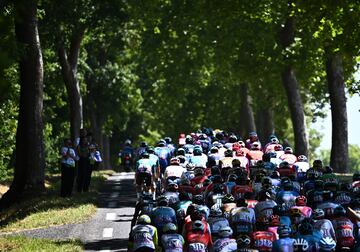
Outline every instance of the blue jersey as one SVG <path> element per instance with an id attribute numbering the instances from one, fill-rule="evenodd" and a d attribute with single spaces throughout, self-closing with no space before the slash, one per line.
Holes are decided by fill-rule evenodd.
<path id="1" fill-rule="evenodd" d="M 284 204 L 284 208 L 287 210 L 288 210 L 293 206 L 295 206 L 295 200 L 298 195 L 299 197 L 299 193 L 295 191 L 288 191 L 282 190 L 278 192 L 276 196 L 276 202 L 279 204 Z"/>
<path id="2" fill-rule="evenodd" d="M 169 207 L 164 206 L 160 206 L 155 208 L 152 210 L 151 215 L 152 224 L 157 228 L 159 233 L 162 233 L 162 230 L 166 223 L 172 223 L 177 224 L 177 222 L 175 210 Z"/>
<path id="3" fill-rule="evenodd" d="M 155 153 L 159 158 L 159 162 L 161 170 L 161 173 L 163 173 L 168 165 L 170 164 L 170 160 L 171 156 L 170 151 L 167 147 L 156 147 L 155 149 Z"/>
<path id="4" fill-rule="evenodd" d="M 194 164 L 195 167 L 202 167 L 206 168 L 207 161 L 207 157 L 206 155 L 202 155 L 200 156 L 191 156 L 189 162 L 190 163 Z"/>
<path id="5" fill-rule="evenodd" d="M 236 251 L 237 249 L 237 244 L 235 239 L 227 238 L 222 238 L 217 240 L 216 240 L 213 245 L 213 251 L 216 252 L 221 252 Z"/>

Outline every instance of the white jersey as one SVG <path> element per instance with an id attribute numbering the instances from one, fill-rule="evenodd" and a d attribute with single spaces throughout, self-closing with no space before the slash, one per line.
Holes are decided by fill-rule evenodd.
<path id="1" fill-rule="evenodd" d="M 133 241 L 133 249 L 134 251 L 142 247 L 146 247 L 150 248 L 155 249 L 155 247 L 153 239 L 154 235 L 158 235 L 156 233 L 156 228 L 150 225 L 138 225 L 134 226 L 131 232 L 131 237 Z"/>
<path id="2" fill-rule="evenodd" d="M 179 165 L 171 165 L 167 167 L 166 167 L 164 175 L 165 179 L 169 177 L 175 177 L 180 178 L 182 175 L 186 170 L 186 169 Z"/>
<path id="3" fill-rule="evenodd" d="M 320 220 L 316 220 L 314 224 L 313 223 L 314 230 L 316 230 L 320 232 L 323 238 L 329 237 L 335 240 L 336 242 L 336 238 L 334 229 L 331 221 L 327 219 L 322 219 Z"/>
<path id="4" fill-rule="evenodd" d="M 227 238 L 222 238 L 217 240 L 216 240 L 213 245 L 213 251 L 216 252 L 225 252 L 236 251 L 237 249 L 237 244 L 235 239 Z"/>
<path id="5" fill-rule="evenodd" d="M 310 166 L 308 162 L 295 162 L 293 165 L 293 166 L 296 170 L 298 172 L 307 172 L 308 169 L 309 171 L 310 167 Z"/>

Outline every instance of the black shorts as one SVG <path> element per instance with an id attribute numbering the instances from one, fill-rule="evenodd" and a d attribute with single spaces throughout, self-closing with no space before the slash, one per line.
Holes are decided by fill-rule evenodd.
<path id="1" fill-rule="evenodd" d="M 152 175 L 148 173 L 137 173 L 136 178 L 136 184 L 140 186 L 141 185 L 142 185 L 144 181 L 145 183 L 146 186 L 151 186 L 151 181 Z"/>

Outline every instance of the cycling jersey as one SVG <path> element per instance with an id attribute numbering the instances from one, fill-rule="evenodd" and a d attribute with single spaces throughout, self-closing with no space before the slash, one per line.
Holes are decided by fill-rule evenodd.
<path id="1" fill-rule="evenodd" d="M 162 228 L 168 223 L 172 223 L 177 224 L 176 214 L 174 210 L 172 208 L 164 206 L 157 206 L 159 207 L 155 207 L 151 213 L 150 218 L 151 216 L 152 223 L 158 230 L 159 234 L 163 233 L 162 232 Z"/>
<path id="2" fill-rule="evenodd" d="M 179 201 L 179 193 L 177 192 L 165 192 L 163 195 L 167 198 L 169 202 L 169 206 L 172 206 L 176 205 Z"/>
<path id="3" fill-rule="evenodd" d="M 297 157 L 295 155 L 287 153 L 284 154 L 279 157 L 282 161 L 286 161 L 287 162 L 291 165 L 293 164 L 297 161 Z"/>
<path id="4" fill-rule="evenodd" d="M 272 249 L 273 243 L 276 239 L 276 238 L 273 232 L 265 231 L 257 231 L 252 234 L 254 243 L 254 248 L 255 248 L 261 251 L 271 251 Z"/>
<path id="5" fill-rule="evenodd" d="M 321 209 L 323 210 L 325 214 L 325 218 L 331 220 L 333 217 L 334 210 L 338 205 L 339 207 L 339 205 L 332 202 L 324 202 L 320 204 L 316 207 Z"/>
<path id="6" fill-rule="evenodd" d="M 252 187 L 249 185 L 236 185 L 232 188 L 232 192 L 231 192 L 235 199 L 236 200 L 240 198 L 243 198 L 245 193 L 250 192 L 252 192 Z"/>
<path id="7" fill-rule="evenodd" d="M 350 248 L 354 245 L 355 241 L 353 230 L 354 230 L 354 226 L 352 222 L 348 218 L 344 217 L 333 218 L 332 222 L 335 232 L 336 236 L 337 244 L 340 247 L 350 247 Z"/>
<path id="8" fill-rule="evenodd" d="M 196 167 L 201 167 L 205 168 L 207 165 L 208 158 L 207 157 L 205 154 L 203 154 L 199 156 L 191 156 L 189 162 L 190 163 L 194 165 Z"/>
<path id="9" fill-rule="evenodd" d="M 214 241 L 219 238 L 218 234 L 220 229 L 223 227 L 228 227 L 229 225 L 229 224 L 228 220 L 224 217 L 209 217 L 208 222 L 212 236 L 213 241 Z"/>
<path id="10" fill-rule="evenodd" d="M 213 245 L 213 251 L 216 252 L 223 252 L 236 251 L 237 247 L 237 244 L 235 239 L 227 238 L 222 238 L 217 240 L 216 240 Z"/>
<path id="11" fill-rule="evenodd" d="M 323 219 L 319 220 L 314 220 L 313 229 L 320 232 L 323 238 L 329 237 L 335 240 L 336 242 L 336 237 L 332 222 L 330 220 L 326 219 Z"/>
<path id="12" fill-rule="evenodd" d="M 163 234 L 161 238 L 161 242 L 162 246 L 164 252 L 182 252 L 183 250 L 184 241 L 183 237 L 179 234 Z"/>
<path id="13" fill-rule="evenodd" d="M 167 178 L 172 177 L 181 178 L 181 177 L 186 170 L 186 169 L 179 165 L 171 165 L 167 167 L 166 168 L 164 174 L 164 178 L 167 179 Z"/>
<path id="14" fill-rule="evenodd" d="M 256 221 L 254 209 L 249 208 L 245 207 L 237 207 L 233 209 L 232 209 L 230 213 L 230 217 L 229 219 L 235 235 L 238 235 L 242 233 L 248 234 L 254 231 L 253 229 Z"/>
<path id="15" fill-rule="evenodd" d="M 132 246 L 132 251 L 136 251 L 142 248 L 147 248 L 154 249 L 157 247 L 158 241 L 158 237 L 157 230 L 154 226 L 148 225 L 137 225 L 132 228 L 130 235 L 130 242 Z"/>
<path id="16" fill-rule="evenodd" d="M 261 201 L 256 204 L 254 209 L 256 214 L 256 218 L 270 218 L 273 213 L 273 207 L 277 205 L 277 204 L 275 201 L 271 200 L 267 200 L 265 201 Z"/>

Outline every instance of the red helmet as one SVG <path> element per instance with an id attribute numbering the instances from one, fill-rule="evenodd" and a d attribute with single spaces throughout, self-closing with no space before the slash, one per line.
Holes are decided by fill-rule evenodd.
<path id="1" fill-rule="evenodd" d="M 180 163 L 180 162 L 179 158 L 173 157 L 172 159 L 171 157 L 170 164 L 173 165 L 179 165 Z"/>
<path id="2" fill-rule="evenodd" d="M 280 219 L 279 215 L 272 215 L 270 218 L 270 225 L 273 226 L 279 226 L 280 224 Z"/>
<path id="3" fill-rule="evenodd" d="M 296 197 L 295 202 L 297 207 L 298 206 L 306 206 L 307 201 L 306 197 L 301 195 L 301 196 Z"/>

